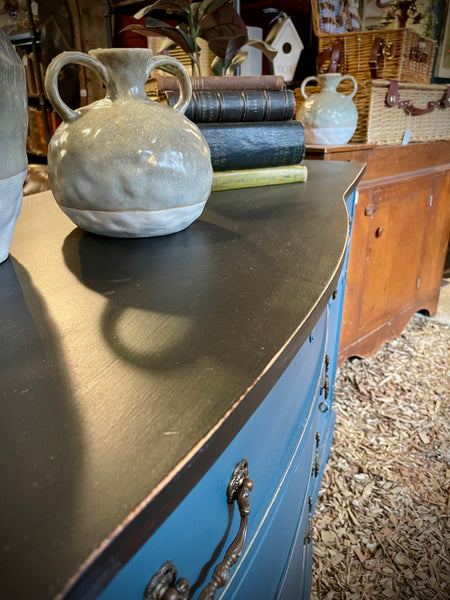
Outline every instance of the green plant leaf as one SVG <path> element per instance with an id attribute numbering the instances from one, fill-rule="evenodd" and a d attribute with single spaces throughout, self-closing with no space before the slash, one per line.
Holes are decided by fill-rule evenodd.
<path id="1" fill-rule="evenodd" d="M 264 41 L 256 39 L 251 38 L 246 42 L 248 46 L 254 47 L 262 52 L 268 59 L 272 61 L 275 56 L 276 56 L 278 51 L 272 46 Z"/>
<path id="2" fill-rule="evenodd" d="M 232 60 L 231 59 L 230 67 L 236 67 L 243 63 L 246 59 L 248 55 L 248 51 L 242 50 L 235 54 Z"/>
<path id="3" fill-rule="evenodd" d="M 230 3 L 225 3 L 213 12 L 205 16 L 201 23 L 201 29 L 198 36 L 207 41 L 212 52 L 220 58 L 224 63 L 231 60 L 232 58 L 248 40 L 247 28 L 241 18 Z"/>
<path id="4" fill-rule="evenodd" d="M 210 14 L 221 7 L 224 4 L 230 0 L 204 0 L 198 4 L 200 5 L 198 9 L 197 17 L 199 21 L 203 19 L 203 17 Z"/>
<path id="5" fill-rule="evenodd" d="M 232 38 L 228 37 L 214 38 L 208 41 L 208 45 L 212 52 L 223 60 L 224 63 L 231 61 L 234 56 L 242 47 L 247 41 L 244 36 L 236 36 Z"/>
<path id="6" fill-rule="evenodd" d="M 226 63 L 222 64 L 222 75 L 227 76 L 236 75 L 237 67 L 244 62 L 249 52 L 243 51 L 239 51 L 233 58 L 231 61 L 227 61 Z"/>
<path id="7" fill-rule="evenodd" d="M 221 59 L 217 56 L 212 60 L 210 67 L 213 74 L 217 76 L 222 76 L 224 73 L 223 64 Z"/>
<path id="8" fill-rule="evenodd" d="M 176 47 L 176 43 L 168 38 L 166 38 L 161 44 L 158 51 L 158 54 L 161 54 L 168 50 L 170 50 Z"/>
<path id="9" fill-rule="evenodd" d="M 231 63 L 231 60 L 227 60 L 229 61 L 225 61 L 223 65 L 224 71 L 224 75 L 225 75 L 229 72 L 229 68 Z"/>
<path id="10" fill-rule="evenodd" d="M 193 52 L 194 45 L 191 39 L 182 31 L 177 28 L 158 21 L 161 25 L 159 26 L 153 25 L 149 27 L 140 24 L 130 25 L 122 29 L 121 31 L 131 31 L 147 37 L 166 37 L 170 39 L 184 51 L 188 54 Z"/>
<path id="11" fill-rule="evenodd" d="M 188 38 L 192 48 L 193 48 L 192 52 L 200 52 L 201 48 L 194 41 L 195 37 L 192 34 L 187 23 L 182 22 L 177 25 L 177 27 L 180 31 L 184 33 L 187 38 Z"/>
<path id="12" fill-rule="evenodd" d="M 142 9 L 137 12 L 133 17 L 138 20 L 145 16 L 152 11 L 156 9 L 159 10 L 165 10 L 184 15 L 188 13 L 190 4 L 189 0 L 157 0 L 153 4 Z"/>
<path id="13" fill-rule="evenodd" d="M 193 18 L 195 23 L 198 23 L 198 14 L 201 4 L 201 2 L 192 2 L 190 6 L 192 12 Z"/>

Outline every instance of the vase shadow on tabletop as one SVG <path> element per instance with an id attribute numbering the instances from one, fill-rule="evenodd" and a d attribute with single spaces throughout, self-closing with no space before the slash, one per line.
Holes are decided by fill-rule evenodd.
<path id="1" fill-rule="evenodd" d="M 172 369 L 174 357 L 182 364 L 193 360 L 192 345 L 198 336 L 208 337 L 203 317 L 218 300 L 214 297 L 219 293 L 220 279 L 217 288 L 206 288 L 204 284 L 212 267 L 213 247 L 230 241 L 234 233 L 203 222 L 196 222 L 186 230 L 172 235 L 146 238 L 113 238 L 89 233 L 77 228 L 65 239 L 63 251 L 66 264 L 84 285 L 105 297 L 108 301 L 102 316 L 102 333 L 109 346 L 120 356 L 134 365 L 161 370 Z M 147 343 L 139 343 L 134 347 L 121 341 L 118 334 L 119 322 L 128 309 L 134 309 L 148 314 Z M 171 346 L 159 348 L 153 335 L 154 315 L 158 316 L 158 323 L 186 317 L 190 322 L 189 326 L 171 338 Z"/>
<path id="2" fill-rule="evenodd" d="M 85 232 L 78 228 L 72 231 L 64 240 L 63 253 L 67 266 L 84 285 L 105 297 L 108 301 L 102 316 L 101 328 L 104 338 L 115 353 L 134 365 L 147 370 L 167 371 L 203 358 L 224 361 L 240 366 L 247 351 L 236 348 L 235 335 L 236 301 L 240 298 L 246 298 L 244 311 L 257 312 L 261 303 L 259 288 L 271 274 L 263 275 L 264 268 L 261 253 L 248 242 L 240 260 L 250 265 L 242 276 L 242 262 L 230 259 L 233 244 L 243 245 L 241 235 L 224 226 L 220 226 L 199 218 L 184 231 L 166 236 L 146 238 L 111 238 Z M 120 340 L 120 321 L 129 309 L 139 311 L 142 325 L 145 330 L 136 343 Z M 168 327 L 172 321 L 175 333 L 167 343 L 161 343 L 161 337 L 156 335 L 155 328 Z M 180 319 L 188 325 L 176 329 Z M 142 311 L 146 318 L 142 322 Z"/>
<path id="3" fill-rule="evenodd" d="M 0 267 L 0 297 L 1 313 L 0 344 L 2 356 L 0 387 L 2 398 L 2 418 L 0 422 L 0 470 L 2 474 L 2 506 L 3 516 L 0 527 L 0 537 L 4 542 L 0 551 L 0 561 L 8 570 L 0 583 L 0 597 L 53 597 L 60 589 L 48 589 L 46 582 L 50 580 L 60 587 L 64 584 L 64 573 L 70 576 L 70 565 L 66 565 L 66 553 L 60 550 L 69 545 L 77 525 L 73 519 L 78 502 L 83 436 L 79 417 L 74 403 L 68 374 L 61 359 L 63 355 L 57 332 L 49 316 L 44 302 L 23 265 L 10 256 Z M 54 547 L 52 564 L 48 564 L 47 553 L 36 550 Z M 23 557 L 27 557 L 27 577 L 23 576 Z M 20 515 L 19 521 L 13 515 Z"/>

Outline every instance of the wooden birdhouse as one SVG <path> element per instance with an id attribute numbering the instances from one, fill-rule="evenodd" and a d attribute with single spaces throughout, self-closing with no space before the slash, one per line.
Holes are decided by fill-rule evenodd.
<path id="1" fill-rule="evenodd" d="M 269 32 L 265 41 L 276 49 L 277 53 L 272 62 L 273 75 L 282 75 L 286 81 L 292 81 L 294 77 L 295 72 L 301 52 L 304 46 L 298 33 L 290 17 L 283 12 Z"/>

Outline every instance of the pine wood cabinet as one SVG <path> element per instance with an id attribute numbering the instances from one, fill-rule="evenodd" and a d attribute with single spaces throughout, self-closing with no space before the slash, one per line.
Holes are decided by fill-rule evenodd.
<path id="1" fill-rule="evenodd" d="M 385 147 L 350 145 L 333 148 L 308 148 L 307 157 L 325 160 L 354 160 L 367 162 L 366 172 L 359 186 L 359 196 L 355 211 L 339 352 L 339 362 L 351 356 L 369 356 L 377 351 L 384 342 L 399 335 L 413 314 L 418 311 L 425 311 L 431 315 L 436 312 L 450 229 L 450 140 L 401 146 Z"/>

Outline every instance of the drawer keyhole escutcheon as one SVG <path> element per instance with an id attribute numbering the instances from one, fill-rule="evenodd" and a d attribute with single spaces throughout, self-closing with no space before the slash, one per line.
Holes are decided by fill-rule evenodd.
<path id="1" fill-rule="evenodd" d="M 227 501 L 230 505 L 236 500 L 241 518 L 238 533 L 226 552 L 224 558 L 215 568 L 211 580 L 200 593 L 199 600 L 213 600 L 218 589 L 225 586 L 229 580 L 231 567 L 236 563 L 241 555 L 245 545 L 248 526 L 248 517 L 250 513 L 250 492 L 253 488 L 253 481 L 248 476 L 248 461 L 244 459 L 235 466 L 227 488 Z M 143 600 L 189 600 L 190 582 L 185 578 L 177 578 L 177 567 L 170 561 L 166 561 L 151 578 L 144 591 Z"/>

